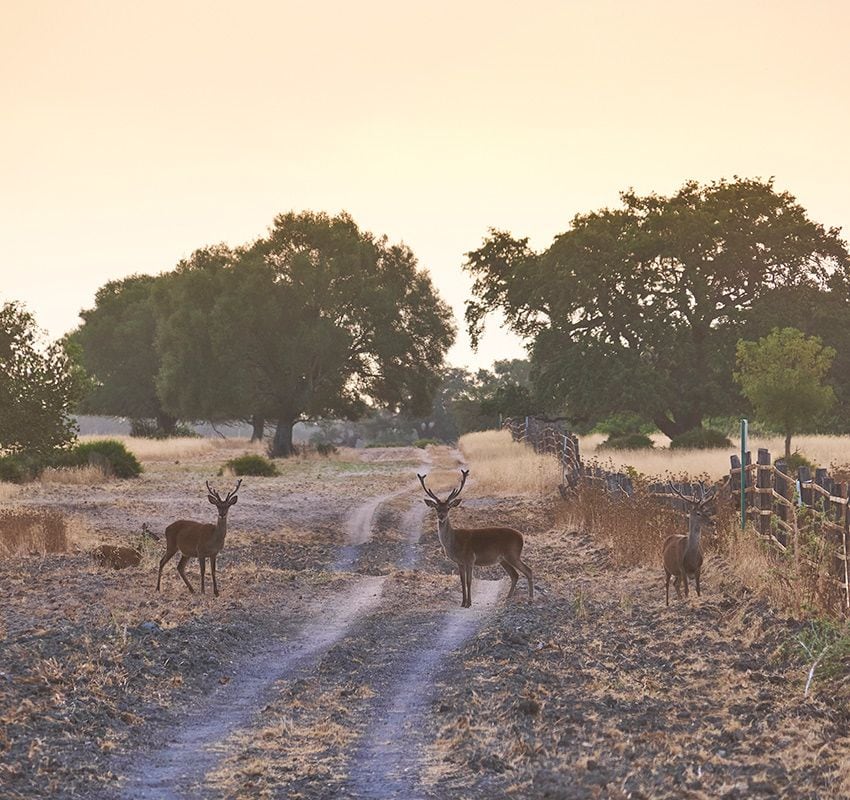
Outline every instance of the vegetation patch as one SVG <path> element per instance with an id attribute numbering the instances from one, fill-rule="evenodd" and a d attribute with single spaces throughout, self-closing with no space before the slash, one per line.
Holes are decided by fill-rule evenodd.
<path id="1" fill-rule="evenodd" d="M 224 466 L 219 472 L 220 476 L 227 470 L 238 476 L 270 477 L 274 477 L 280 474 L 275 464 L 267 458 L 257 454 L 247 454 L 227 461 Z"/>
<path id="2" fill-rule="evenodd" d="M 720 431 L 709 428 L 697 428 L 673 438 L 670 444 L 670 449 L 695 449 L 732 448 L 733 444 L 729 438 Z"/>
<path id="3" fill-rule="evenodd" d="M 5 557 L 16 555 L 59 553 L 66 552 L 68 543 L 67 521 L 60 512 L 35 509 L 2 509 L 0 513 L 0 556 Z"/>
<path id="4" fill-rule="evenodd" d="M 631 450 L 650 449 L 654 448 L 653 442 L 647 435 L 640 433 L 631 433 L 619 436 L 611 436 L 605 441 L 599 445 L 597 449 Z"/>

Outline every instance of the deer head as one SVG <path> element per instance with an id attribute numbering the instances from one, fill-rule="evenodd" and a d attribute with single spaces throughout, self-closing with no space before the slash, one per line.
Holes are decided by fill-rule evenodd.
<path id="1" fill-rule="evenodd" d="M 448 519 L 448 513 L 450 509 L 459 505 L 461 501 L 458 497 L 464 486 L 470 470 L 461 470 L 462 478 L 460 486 L 453 489 L 445 500 L 441 500 L 438 496 L 425 485 L 425 475 L 417 474 L 423 489 L 429 497 L 423 499 L 426 504 L 437 511 L 438 519 L 441 523 Z"/>
<path id="2" fill-rule="evenodd" d="M 238 499 L 236 495 L 243 480 L 239 479 L 234 489 L 230 491 L 223 500 L 218 492 L 210 486 L 207 480 L 206 487 L 208 491 L 208 500 L 218 508 L 219 517 L 226 517 L 228 511 L 231 506 L 237 503 Z"/>
<path id="3" fill-rule="evenodd" d="M 687 496 L 678 491 L 672 483 L 669 483 L 669 487 L 673 493 L 683 500 L 692 522 L 702 525 L 713 525 L 713 510 L 710 505 L 716 497 L 717 493 L 717 486 L 707 490 L 702 482 L 700 482 L 700 492 L 699 496 L 693 497 Z"/>

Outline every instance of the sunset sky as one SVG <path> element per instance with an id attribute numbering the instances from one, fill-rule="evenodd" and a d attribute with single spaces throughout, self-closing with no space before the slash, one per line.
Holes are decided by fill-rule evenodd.
<path id="1" fill-rule="evenodd" d="M 505 228 L 544 248 L 576 213 L 615 203 L 622 188 L 671 193 L 688 178 L 775 176 L 778 188 L 791 190 L 817 221 L 850 230 L 850 54 L 850 3 L 840 2 L 504 2 L 156 2 L 5 2 L 0 13 L 0 275 L 0 300 L 23 300 L 53 337 L 73 328 L 103 282 L 138 272 L 161 273 L 198 247 L 222 241 L 236 246 L 263 233 L 277 212 L 307 209 L 350 212 L 362 228 L 408 243 L 458 316 L 459 338 L 449 357 L 457 365 L 487 366 L 496 358 L 523 354 L 521 343 L 492 321 L 478 354 L 471 353 L 461 318 L 471 282 L 461 271 L 465 252 L 478 246 L 490 227 Z"/>

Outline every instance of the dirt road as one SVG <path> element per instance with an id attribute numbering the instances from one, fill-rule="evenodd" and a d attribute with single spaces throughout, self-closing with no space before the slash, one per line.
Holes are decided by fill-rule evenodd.
<path id="1" fill-rule="evenodd" d="M 140 568 L 119 573 L 100 573 L 81 555 L 0 563 L 5 647 L 0 665 L 0 775 L 8 797 L 189 798 L 414 798 L 841 797 L 848 750 L 847 711 L 818 695 L 802 701 L 803 666 L 788 647 L 799 628 L 753 600 L 715 564 L 707 565 L 704 598 L 665 608 L 658 574 L 648 570 L 613 571 L 604 550 L 571 529 L 556 499 L 485 497 L 469 483 L 456 522 L 485 525 L 496 519 L 524 531 L 541 597 L 529 606 L 521 582 L 516 602 L 506 603 L 501 570 L 476 575 L 472 609 L 460 609 L 460 581 L 441 552 L 414 473 L 426 469 L 451 480 L 460 455 L 434 447 L 427 464 L 416 450 L 367 451 L 348 461 L 294 465 L 280 479 L 246 481 L 220 565 L 221 598 L 187 594 L 175 574 L 167 575 L 162 596 L 152 592 L 155 554 Z M 17 502 L 71 508 L 99 535 L 115 534 L 142 519 L 161 525 L 176 517 L 210 463 L 179 471 L 172 465 L 150 465 L 142 484 L 99 487 L 81 508 L 63 487 L 36 487 Z"/>

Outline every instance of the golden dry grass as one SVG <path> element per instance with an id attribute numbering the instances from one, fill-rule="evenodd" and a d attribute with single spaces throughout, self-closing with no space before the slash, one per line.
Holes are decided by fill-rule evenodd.
<path id="1" fill-rule="evenodd" d="M 681 475 L 707 475 L 713 480 L 718 480 L 730 470 L 729 456 L 738 452 L 740 445 L 733 439 L 733 446 L 728 449 L 696 450 L 669 450 L 669 439 L 661 434 L 654 434 L 655 450 L 622 451 L 602 450 L 596 449 L 607 438 L 599 433 L 580 437 L 580 444 L 583 460 L 598 460 L 600 464 L 614 470 L 622 470 L 629 467 L 646 476 Z M 850 436 L 811 435 L 795 437 L 792 441 L 792 448 L 798 450 L 818 466 L 828 467 L 832 464 L 841 465 L 850 464 Z M 768 448 L 774 460 L 784 454 L 784 439 L 780 437 L 750 437 L 749 448 L 754 454 L 758 448 Z"/>
<path id="2" fill-rule="evenodd" d="M 43 470 L 38 480 L 43 484 L 88 485 L 97 485 L 108 481 L 107 473 L 100 467 L 95 465 L 88 465 L 79 467 L 57 468 L 49 467 Z"/>
<path id="3" fill-rule="evenodd" d="M 60 553 L 67 551 L 68 541 L 66 517 L 58 512 L 35 509 L 2 509 L 0 513 L 0 557 L 35 554 Z"/>
<path id="4" fill-rule="evenodd" d="M 140 460 L 147 461 L 185 459 L 209 454 L 218 449 L 229 449 L 233 447 L 233 443 L 237 443 L 239 447 L 249 448 L 248 439 L 220 440 L 195 437 L 178 437 L 167 439 L 152 439 L 139 437 L 121 436 L 99 436 L 80 436 L 80 442 L 98 441 L 107 439 L 119 441 Z"/>
<path id="5" fill-rule="evenodd" d="M 19 485 L 6 482 L 0 482 L 0 503 L 8 502 L 16 498 L 20 491 L 20 487 Z"/>
<path id="6" fill-rule="evenodd" d="M 547 495 L 555 492 L 562 481 L 561 469 L 556 459 L 550 455 L 538 455 L 529 447 L 513 442 L 508 430 L 469 433 L 460 438 L 459 447 L 470 465 L 471 475 L 475 480 L 475 493 L 490 493 L 508 495 Z"/>

